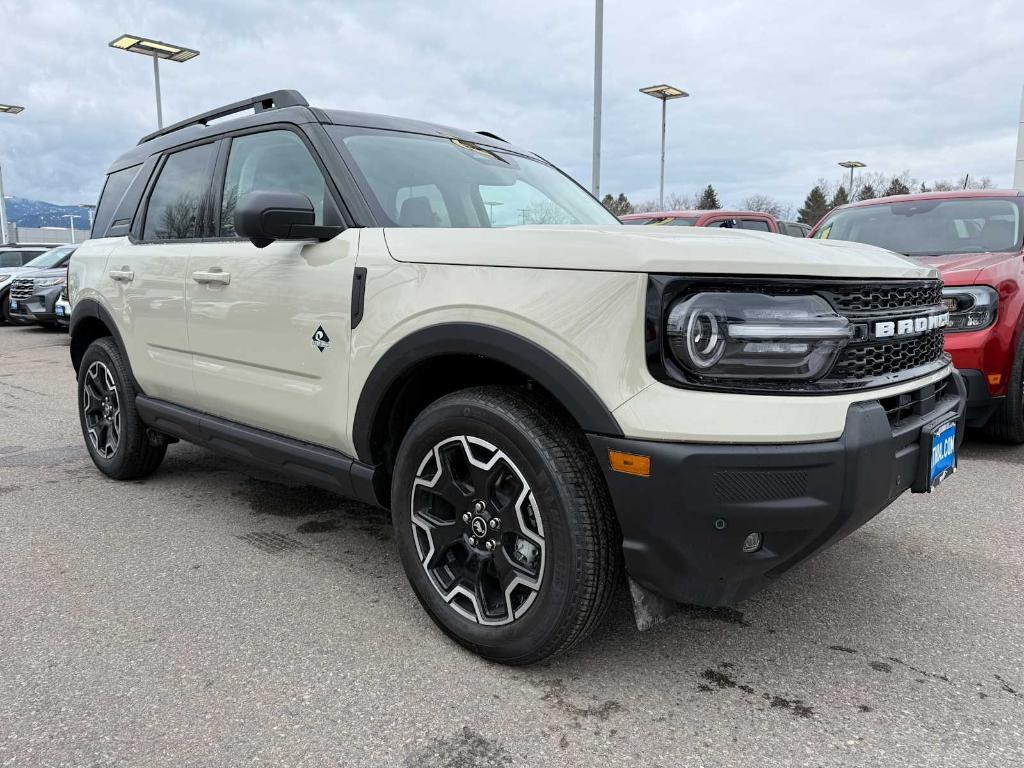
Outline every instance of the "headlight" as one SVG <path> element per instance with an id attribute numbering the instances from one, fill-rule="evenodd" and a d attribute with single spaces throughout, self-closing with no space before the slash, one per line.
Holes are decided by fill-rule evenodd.
<path id="1" fill-rule="evenodd" d="M 57 277 L 53 278 L 42 278 L 34 280 L 34 288 L 49 287 L 59 285 L 65 285 L 67 281 L 67 277 Z"/>
<path id="2" fill-rule="evenodd" d="M 813 381 L 829 371 L 837 356 L 855 333 L 848 319 L 837 314 L 826 300 L 816 295 L 778 296 L 756 293 L 702 292 L 680 299 L 669 307 L 666 323 L 666 338 L 671 354 L 687 373 L 703 378 Z"/>
<path id="3" fill-rule="evenodd" d="M 4 283 L 5 282 L 10 278 L 10 274 L 0 273 L 0 283 Z"/>
<path id="4" fill-rule="evenodd" d="M 998 308 L 998 293 L 994 288 L 987 286 L 964 286 L 960 287 L 945 287 L 942 292 L 943 302 L 950 313 L 950 322 L 946 329 L 946 333 L 981 330 L 995 324 Z"/>

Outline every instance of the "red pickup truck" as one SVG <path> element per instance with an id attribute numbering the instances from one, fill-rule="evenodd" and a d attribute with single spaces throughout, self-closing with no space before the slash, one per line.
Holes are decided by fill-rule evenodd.
<path id="1" fill-rule="evenodd" d="M 810 228 L 804 224 L 796 222 L 780 221 L 770 214 L 752 211 L 692 210 L 690 211 L 672 211 L 631 214 L 620 216 L 622 223 L 630 225 L 658 225 L 733 228 L 777 233 L 799 237 L 808 237 Z"/>
<path id="2" fill-rule="evenodd" d="M 1016 190 L 967 190 L 895 196 L 854 203 L 834 209 L 815 226 L 811 237 L 857 241 L 878 246 L 921 260 L 940 269 L 944 282 L 943 299 L 950 311 L 950 325 L 946 328 L 945 347 L 968 384 L 968 426 L 984 427 L 993 438 L 1015 444 L 1024 443 L 1024 286 L 1024 197 Z"/>

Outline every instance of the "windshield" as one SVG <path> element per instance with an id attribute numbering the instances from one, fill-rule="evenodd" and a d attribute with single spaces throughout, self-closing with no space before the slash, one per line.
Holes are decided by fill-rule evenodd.
<path id="1" fill-rule="evenodd" d="M 70 255 L 76 249 L 68 247 L 57 247 L 39 255 L 26 264 L 25 267 L 30 267 L 43 269 L 54 268 L 60 266 L 63 259 Z"/>
<path id="2" fill-rule="evenodd" d="M 918 256 L 1010 251 L 1019 250 L 1022 236 L 1020 210 L 1016 199 L 978 198 L 911 200 L 886 204 L 877 204 L 841 210 L 832 215 L 815 234 L 815 238 L 847 240 L 870 244 L 911 256 Z"/>
<path id="3" fill-rule="evenodd" d="M 455 139 L 400 132 L 329 126 L 328 131 L 363 188 L 377 215 L 386 226 L 415 227 L 505 227 L 521 225 L 570 224 L 619 224 L 617 219 L 571 179 L 545 163 L 518 154 Z"/>

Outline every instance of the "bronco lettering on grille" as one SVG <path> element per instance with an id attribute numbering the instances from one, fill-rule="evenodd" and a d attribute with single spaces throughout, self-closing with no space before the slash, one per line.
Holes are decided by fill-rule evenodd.
<path id="1" fill-rule="evenodd" d="M 944 312 L 937 314 L 887 321 L 873 322 L 872 327 L 872 334 L 874 338 L 900 338 L 924 333 L 946 327 L 949 323 L 949 312 Z"/>

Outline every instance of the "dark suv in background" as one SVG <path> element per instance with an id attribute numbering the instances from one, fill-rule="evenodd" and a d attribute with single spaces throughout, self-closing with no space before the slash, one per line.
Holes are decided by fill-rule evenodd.
<path id="1" fill-rule="evenodd" d="M 77 246 L 73 245 L 65 245 L 53 248 L 41 254 L 18 270 L 4 270 L 9 276 L 6 283 L 0 282 L 0 299 L 3 319 L 8 322 L 26 324 L 36 323 L 36 318 L 27 306 L 38 291 L 57 287 L 66 285 L 67 275 L 67 266 Z M 43 324 L 54 324 L 45 320 Z"/>

